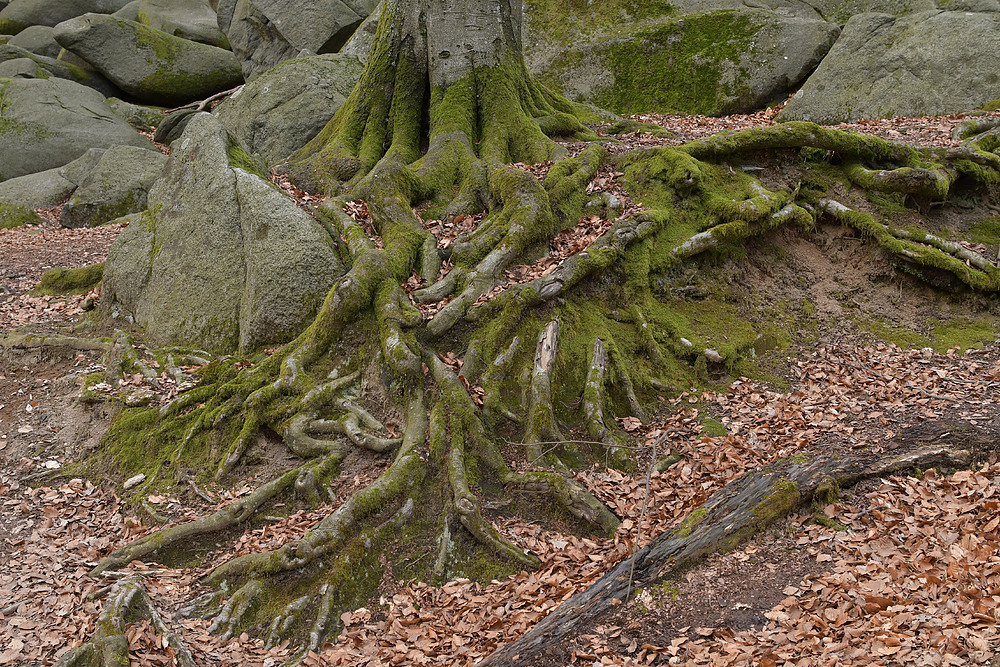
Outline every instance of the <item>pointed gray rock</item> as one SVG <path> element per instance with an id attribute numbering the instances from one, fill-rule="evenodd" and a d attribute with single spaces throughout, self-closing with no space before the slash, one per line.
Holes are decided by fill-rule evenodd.
<path id="1" fill-rule="evenodd" d="M 106 151 L 99 162 L 83 181 L 63 207 L 60 217 L 60 224 L 67 228 L 95 227 L 120 217 L 145 210 L 148 191 L 159 176 L 168 158 L 158 151 L 129 146 L 113 146 Z"/>
<path id="2" fill-rule="evenodd" d="M 204 113 L 195 116 L 177 143 L 163 173 L 148 194 L 148 208 L 119 235 L 106 261 L 101 306 L 113 317 L 130 318 L 147 330 L 149 336 L 159 343 L 181 342 L 217 350 L 251 350 L 293 338 L 309 321 L 342 270 L 330 234 L 255 170 L 262 169 L 230 136 L 215 117 Z"/>

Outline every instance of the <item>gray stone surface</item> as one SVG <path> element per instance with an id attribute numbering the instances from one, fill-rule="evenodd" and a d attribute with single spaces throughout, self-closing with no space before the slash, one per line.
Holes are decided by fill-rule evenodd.
<path id="1" fill-rule="evenodd" d="M 860 119 L 947 114 L 971 109 L 1000 97 L 1000 14 L 932 11 L 898 18 L 884 14 L 865 14 L 852 17 L 833 49 L 780 114 L 780 119 L 835 123 Z"/>
<path id="2" fill-rule="evenodd" d="M 11 179 L 0 183 L 0 203 L 21 205 L 32 209 L 54 207 L 65 201 L 78 186 L 61 175 L 60 169 L 56 168 Z"/>
<path id="3" fill-rule="evenodd" d="M 76 65 L 52 58 L 35 54 L 22 48 L 9 44 L 0 46 L 0 63 L 16 60 L 18 61 L 29 60 L 35 65 L 34 69 L 21 61 L 16 64 L 20 78 L 47 78 L 54 77 L 68 80 L 94 89 L 106 97 L 121 94 L 120 89 L 99 73 L 87 70 Z M 14 78 L 14 75 L 4 73 L 3 77 Z M 10 71 L 6 68 L 0 71 Z"/>
<path id="4" fill-rule="evenodd" d="M 15 34 L 31 25 L 55 26 L 61 22 L 91 12 L 95 13 L 110 14 L 122 8 L 129 0 L 13 0 L 0 11 L 0 33 Z"/>
<path id="5" fill-rule="evenodd" d="M 737 9 L 690 15 L 658 21 L 623 35 L 563 45 L 559 49 L 538 51 L 526 58 L 530 69 L 544 84 L 575 101 L 588 101 L 617 113 L 678 112 L 714 115 L 752 111 L 774 101 L 783 100 L 814 69 L 833 44 L 840 30 L 837 25 L 821 20 L 789 16 L 763 9 Z"/>
<path id="6" fill-rule="evenodd" d="M 366 61 L 374 41 L 382 9 L 384 3 L 380 2 L 376 8 L 372 12 L 356 30 L 350 38 L 340 50 L 339 53 L 356 56 L 362 63 Z"/>
<path id="7" fill-rule="evenodd" d="M 172 36 L 139 23 L 100 14 L 87 14 L 60 24 L 53 35 L 60 44 L 87 61 L 123 90 L 143 101 L 168 106 L 174 106 L 200 99 L 243 83 L 240 66 L 232 52 Z"/>
<path id="8" fill-rule="evenodd" d="M 296 57 L 305 52 L 320 54 L 337 52 L 346 42 L 371 11 L 373 4 L 366 0 L 237 0 L 230 11 L 229 5 L 219 7 L 219 23 L 225 30 L 233 51 L 242 62 L 245 78 L 249 81 L 283 61 Z"/>
<path id="9" fill-rule="evenodd" d="M 3 121 L 0 125 L 0 181 L 61 166 L 77 158 L 90 148 L 105 148 L 119 143 L 152 149 L 152 144 L 113 113 L 101 94 L 87 87 L 62 79 L 0 79 L 0 105 L 3 109 Z"/>
<path id="10" fill-rule="evenodd" d="M 62 47 L 56 42 L 52 35 L 54 29 L 50 26 L 30 26 L 11 38 L 7 43 L 24 49 L 38 55 L 57 59 Z"/>
<path id="11" fill-rule="evenodd" d="M 268 182 L 245 170 L 252 161 L 238 158 L 243 150 L 235 144 L 219 121 L 208 113 L 193 117 L 162 174 L 148 195 L 148 209 L 117 238 L 106 263 L 101 305 L 113 316 L 133 318 L 158 343 L 182 342 L 216 350 L 253 349 L 293 337 L 309 319 L 336 278 L 343 272 L 328 233 Z"/>
<path id="12" fill-rule="evenodd" d="M 216 108 L 215 113 L 232 135 L 254 152 L 263 157 L 268 164 L 277 164 L 306 143 L 322 129 L 348 96 L 361 73 L 362 66 L 356 57 L 339 54 L 327 54 L 296 59 L 281 64 L 246 85 L 236 94 L 230 97 Z"/>
<path id="13" fill-rule="evenodd" d="M 60 218 L 60 225 L 70 228 L 98 226 L 117 218 L 145 210 L 148 191 L 159 176 L 168 158 L 158 151 L 129 146 L 113 146 L 106 151 L 94 169 L 90 172 L 63 207 Z"/>
<path id="14" fill-rule="evenodd" d="M 178 37 L 223 48 L 228 48 L 228 41 L 223 32 L 219 29 L 217 16 L 207 0 L 136 0 L 136 11 L 139 21 L 159 30 Z"/>
<path id="15" fill-rule="evenodd" d="M 114 113 L 135 129 L 145 132 L 156 128 L 164 118 L 159 108 L 135 104 L 111 96 L 107 101 Z"/>

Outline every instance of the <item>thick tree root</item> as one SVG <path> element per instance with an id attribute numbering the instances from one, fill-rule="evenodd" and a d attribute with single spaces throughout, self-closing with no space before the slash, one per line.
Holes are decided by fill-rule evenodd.
<path id="1" fill-rule="evenodd" d="M 55 667 L 126 667 L 130 664 L 128 640 L 125 635 L 126 625 L 143 619 L 149 620 L 156 631 L 165 638 L 169 646 L 173 649 L 176 662 L 180 667 L 196 667 L 191 653 L 181 641 L 166 625 L 143 588 L 139 576 L 129 576 L 119 581 L 112 586 L 97 623 L 97 631 L 87 643 L 68 652 L 55 663 Z"/>
<path id="2" fill-rule="evenodd" d="M 302 539 L 287 544 L 272 552 L 250 554 L 238 557 L 217 567 L 206 577 L 209 583 L 232 579 L 252 573 L 258 576 L 275 574 L 301 568 L 333 552 L 351 536 L 352 529 L 363 519 L 377 512 L 418 484 L 422 476 L 423 466 L 418 447 L 423 442 L 427 421 L 427 415 L 421 392 L 414 392 L 410 399 L 402 444 L 392 465 L 371 485 L 355 493 L 335 511 L 325 518 Z"/>
<path id="3" fill-rule="evenodd" d="M 627 460 L 628 450 L 624 448 L 625 440 L 606 424 L 604 412 L 606 401 L 606 391 L 605 386 L 609 360 L 604 342 L 599 337 L 595 339 L 582 398 L 582 408 L 588 433 L 591 438 L 606 445 L 609 462 L 617 466 L 624 465 Z"/>
<path id="4" fill-rule="evenodd" d="M 13 331 L 0 332 L 0 349 L 25 350 L 47 349 L 80 352 L 107 352 L 112 344 L 103 340 L 79 338 L 55 334 L 18 333 Z"/>
<path id="5" fill-rule="evenodd" d="M 597 618 L 633 593 L 630 584 L 647 586 L 676 574 L 713 552 L 731 550 L 767 526 L 807 502 L 833 482 L 843 488 L 867 478 L 887 475 L 904 469 L 965 466 L 972 460 L 972 452 L 961 445 L 937 445 L 914 448 L 904 453 L 873 459 L 847 459 L 819 456 L 803 464 L 784 463 L 741 477 L 715 493 L 700 507 L 690 514 L 677 529 L 660 537 L 617 566 L 589 589 L 565 602 L 518 640 L 504 646 L 481 663 L 485 667 L 535 664 L 546 650 L 565 645 L 566 639 L 594 625 Z"/>
<path id="6" fill-rule="evenodd" d="M 558 320 L 551 320 L 539 335 L 528 392 L 528 427 L 524 437 L 529 464 L 537 464 L 544 458 L 541 443 L 552 441 L 563 441 L 555 416 L 552 401 L 552 383 L 557 351 L 560 326 Z"/>
<path id="7" fill-rule="evenodd" d="M 872 236 L 888 251 L 907 261 L 922 267 L 941 269 L 949 272 L 968 286 L 981 291 L 1000 291 L 1000 269 L 978 254 L 956 243 L 949 242 L 929 234 L 891 228 L 868 215 L 851 209 L 833 200 L 819 200 L 818 205 L 821 210 L 829 214 L 842 224 Z"/>
<path id="8" fill-rule="evenodd" d="M 239 499 L 229 506 L 202 518 L 153 533 L 117 550 L 103 559 L 92 571 L 93 576 L 108 570 L 117 569 L 131 562 L 159 551 L 188 543 L 195 538 L 227 529 L 250 520 L 265 503 L 291 488 L 301 474 L 308 470 L 319 478 L 327 477 L 342 459 L 342 455 L 331 454 L 319 461 L 290 471 L 258 488 L 249 495 Z"/>

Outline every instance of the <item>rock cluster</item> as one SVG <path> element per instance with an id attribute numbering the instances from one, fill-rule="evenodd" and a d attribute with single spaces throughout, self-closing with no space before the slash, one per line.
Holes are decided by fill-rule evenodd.
<path id="1" fill-rule="evenodd" d="M 67 228 L 130 220 L 107 262 L 104 302 L 112 315 L 143 325 L 154 339 L 199 341 L 204 347 L 254 349 L 288 338 L 302 327 L 342 269 L 329 233 L 270 184 L 269 171 L 321 131 L 353 89 L 376 34 L 381 9 L 377 0 L 0 0 L 0 228 L 41 222 L 38 209 L 54 209 Z M 555 92 L 620 113 L 671 112 L 717 114 L 755 110 L 798 91 L 779 117 L 831 123 L 869 117 L 950 113 L 1000 101 L 1000 0 L 769 0 L 764 4 L 733 0 L 654 0 L 560 3 L 549 0 L 524 0 L 523 39 L 528 69 Z M 182 295 L 171 292 L 171 284 L 189 285 Z M 156 149 L 173 144 L 170 158 Z M 215 97 L 226 98 L 207 114 Z"/>

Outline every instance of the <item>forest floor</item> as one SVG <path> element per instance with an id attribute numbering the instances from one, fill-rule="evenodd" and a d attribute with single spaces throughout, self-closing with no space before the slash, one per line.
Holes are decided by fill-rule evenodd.
<path id="1" fill-rule="evenodd" d="M 341 640 L 304 659 L 307 665 L 470 665 L 521 634 L 562 601 L 584 589 L 637 548 L 675 526 L 710 495 L 738 476 L 784 457 L 888 452 L 929 424 L 950 424 L 1000 437 L 1000 346 L 995 342 L 996 317 L 950 305 L 907 278 L 895 277 L 879 251 L 840 228 L 822 225 L 810 236 L 785 230 L 750 246 L 734 281 L 755 287 L 749 298 L 808 300 L 814 310 L 790 336 L 796 343 L 760 361 L 760 378 L 725 378 L 715 389 L 693 390 L 663 400 L 657 416 L 646 424 L 623 419 L 641 465 L 635 475 L 596 467 L 577 471 L 575 476 L 624 520 L 613 539 L 594 539 L 495 512 L 491 517 L 504 535 L 542 560 L 541 569 L 490 582 L 452 581 L 441 587 L 398 580 L 387 566 L 377 600 L 344 616 Z M 730 553 L 714 556 L 676 579 L 645 589 L 578 637 L 548 664 L 833 665 L 1000 665 L 1000 467 L 995 454 L 966 471 L 937 471 L 873 481 L 845 491 L 837 503 L 794 514 Z M 103 369 L 99 353 L 0 352 L 0 665 L 47 665 L 93 633 L 105 591 L 122 572 L 94 579 L 86 575 L 95 562 L 117 547 L 161 527 L 154 515 L 171 524 L 200 516 L 252 491 L 253 479 L 240 486 L 148 496 L 146 509 L 125 504 L 121 488 L 82 478 L 43 479 L 95 450 L 109 422 L 103 409 L 78 401 L 82 377 Z M 52 218 L 45 226 L 0 231 L 0 330 L 71 331 L 86 296 L 48 297 L 30 293 L 46 268 L 85 266 L 102 260 L 119 229 L 61 230 Z M 134 562 L 123 571 L 141 573 L 150 596 L 202 665 L 279 665 L 290 651 L 243 634 L 226 640 L 208 635 L 208 621 L 173 617 L 183 602 L 201 592 L 200 576 L 238 554 L 271 549 L 300 536 L 331 509 L 324 506 L 253 528 L 205 557 L 201 568 L 175 569 L 161 564 Z M 641 132 L 626 136 L 622 149 L 688 140 L 723 130 L 771 123 L 770 113 L 726 118 L 643 116 L 676 134 L 666 141 Z M 924 145 L 951 145 L 951 131 L 963 116 L 854 123 L 849 129 Z M 134 665 L 173 665 L 172 650 L 148 623 L 138 623 L 128 633 Z M 340 501 L 380 472 L 378 461 L 354 467 L 335 490 Z M 647 472 L 663 435 L 681 460 L 663 472 Z M 946 336 L 932 323 L 966 322 L 964 337 Z M 885 341 L 913 329 L 912 349 Z M 993 248 L 977 248 L 992 259 Z"/>

